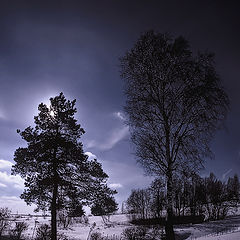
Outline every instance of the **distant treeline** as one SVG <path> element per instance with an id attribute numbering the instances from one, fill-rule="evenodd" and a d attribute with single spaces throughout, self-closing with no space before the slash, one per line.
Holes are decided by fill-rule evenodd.
<path id="1" fill-rule="evenodd" d="M 240 185 L 238 176 L 236 173 L 233 177 L 229 177 L 227 181 L 222 181 L 216 178 L 215 174 L 210 173 L 209 177 L 202 178 L 197 174 L 190 174 L 192 175 L 183 174 L 174 178 L 174 182 L 173 186 L 174 190 L 173 199 L 173 208 L 175 216 L 193 216 L 191 217 L 201 216 L 205 220 L 216 220 L 225 218 L 230 211 L 236 211 L 240 198 L 239 194 L 240 190 Z M 132 220 L 141 219 L 162 219 L 165 215 L 167 206 L 166 205 L 166 191 L 164 179 L 158 178 L 151 183 L 150 187 L 143 189 L 133 189 L 122 209 L 124 213 L 129 213 Z"/>

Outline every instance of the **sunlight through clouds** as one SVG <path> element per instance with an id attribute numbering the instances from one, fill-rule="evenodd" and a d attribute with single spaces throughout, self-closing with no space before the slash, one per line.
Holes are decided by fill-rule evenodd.
<path id="1" fill-rule="evenodd" d="M 97 159 L 96 155 L 92 154 L 94 153 L 89 152 L 85 152 L 85 153 L 89 158 L 90 160 Z"/>

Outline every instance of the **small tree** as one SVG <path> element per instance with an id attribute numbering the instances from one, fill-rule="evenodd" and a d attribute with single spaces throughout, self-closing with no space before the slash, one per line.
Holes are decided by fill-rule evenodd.
<path id="1" fill-rule="evenodd" d="M 213 173 L 210 173 L 209 177 L 205 178 L 205 182 L 206 202 L 206 207 L 208 218 L 208 219 L 212 219 L 215 220 L 220 219 L 226 217 L 228 212 L 232 206 L 232 202 L 228 200 L 227 188 L 226 183 L 219 180 L 216 177 Z"/>
<path id="2" fill-rule="evenodd" d="M 35 240 L 50 240 L 51 238 L 51 230 L 49 225 L 47 224 L 44 224 L 40 225 L 37 229 L 36 236 Z"/>
<path id="3" fill-rule="evenodd" d="M 110 218 L 110 215 L 117 211 L 118 209 L 118 205 L 114 198 L 110 196 L 101 196 L 91 207 L 91 213 L 96 216 L 101 216 L 105 224 L 107 219 L 108 222 Z M 107 217 L 108 219 L 105 218 Z"/>
<path id="4" fill-rule="evenodd" d="M 141 36 L 134 46 L 121 60 L 121 75 L 125 82 L 125 86 L 126 102 L 125 111 L 128 118 L 127 122 L 130 128 L 131 137 L 136 149 L 136 155 L 138 160 L 142 165 L 148 174 L 155 175 L 162 175 L 166 178 L 167 200 L 167 218 L 166 231 L 167 239 L 175 240 L 172 221 L 173 209 L 173 178 L 175 173 L 187 168 L 191 171 L 195 171 L 201 167 L 204 159 L 211 156 L 211 152 L 209 146 L 210 141 L 213 137 L 215 132 L 222 124 L 227 112 L 229 100 L 220 82 L 219 77 L 215 70 L 213 54 L 207 53 L 200 53 L 195 56 L 190 49 L 187 41 L 182 37 L 173 39 L 166 34 L 161 34 L 150 31 L 141 35 Z"/>
<path id="5" fill-rule="evenodd" d="M 46 104 L 41 103 L 38 108 L 39 112 L 38 116 L 34 117 L 35 123 L 35 127 L 29 127 L 22 131 L 18 130 L 21 136 L 27 143 L 27 147 L 20 147 L 15 152 L 14 159 L 16 163 L 12 169 L 12 174 L 20 174 L 25 180 L 25 189 L 21 197 L 29 204 L 35 203 L 39 210 L 45 210 L 46 206 L 51 212 L 51 239 L 56 240 L 57 236 L 57 226 L 56 222 L 57 210 L 67 208 L 74 200 L 83 204 L 89 203 L 95 199 L 97 194 L 106 191 L 110 194 L 114 193 L 106 186 L 107 174 L 103 172 L 101 165 L 96 159 L 90 161 L 84 153 L 83 148 L 80 138 L 84 131 L 73 116 L 77 111 L 75 106 L 76 100 L 71 101 L 66 99 L 62 92 L 60 95 L 50 99 L 50 104 L 49 108 Z"/>
<path id="6" fill-rule="evenodd" d="M 235 174 L 233 178 L 229 177 L 227 184 L 227 189 L 228 201 L 239 202 L 240 198 L 240 186 L 239 179 L 237 174 Z"/>
<path id="7" fill-rule="evenodd" d="M 24 231 L 26 231 L 28 228 L 28 224 L 24 222 L 17 222 L 16 221 L 15 226 L 12 230 L 11 228 L 10 235 L 11 239 L 14 240 L 20 240 Z"/>

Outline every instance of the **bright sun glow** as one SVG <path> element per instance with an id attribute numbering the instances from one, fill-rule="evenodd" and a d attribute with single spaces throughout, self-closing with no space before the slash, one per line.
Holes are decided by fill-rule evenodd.
<path id="1" fill-rule="evenodd" d="M 55 115 L 53 110 L 50 111 L 50 116 L 54 117 Z"/>

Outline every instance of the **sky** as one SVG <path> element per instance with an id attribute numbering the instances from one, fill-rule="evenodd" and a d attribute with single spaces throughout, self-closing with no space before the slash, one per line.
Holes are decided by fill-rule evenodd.
<path id="1" fill-rule="evenodd" d="M 39 1 L 13 1 L 1 0 L 0 5 L 0 166 L 0 206 L 9 206 L 15 212 L 31 212 L 34 207 L 26 207 L 19 197 L 24 188 L 24 180 L 19 177 L 10 175 L 14 152 L 19 146 L 26 146 L 15 130 L 33 126 L 33 116 L 37 115 L 38 104 L 42 102 L 48 103 L 49 98 L 57 95 L 62 91 L 69 100 L 76 99 L 78 111 L 76 117 L 86 132 L 82 138 L 85 153 L 91 158 L 96 157 L 102 164 L 105 171 L 109 176 L 108 184 L 119 192 L 115 197 L 121 206 L 122 201 L 126 200 L 133 188 L 142 188 L 148 186 L 152 179 L 144 174 L 144 170 L 136 162 L 128 128 L 124 123 L 123 107 L 125 103 L 125 97 L 123 93 L 123 81 L 120 77 L 119 58 L 129 50 L 143 32 L 152 29 L 158 32 L 171 34 L 174 38 L 181 35 L 189 41 L 193 52 L 209 50 L 215 53 L 216 69 L 229 96 L 231 103 L 225 129 L 218 131 L 210 146 L 216 157 L 212 160 L 206 159 L 205 168 L 201 173 L 203 177 L 213 171 L 220 179 L 225 180 L 235 173 L 240 174 L 240 110 L 239 106 L 240 94 L 240 55 L 240 38 L 239 29 L 240 19 L 237 6 L 229 2 L 224 4 L 219 1 L 146 1 L 136 0 L 127 1 L 123 0 L 101 1 Z"/>

